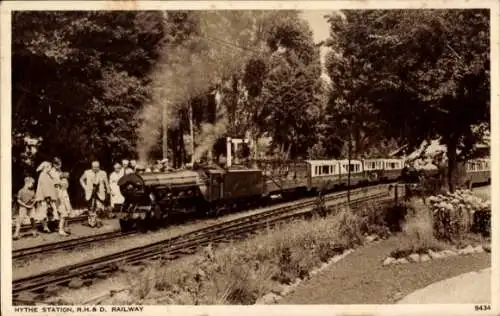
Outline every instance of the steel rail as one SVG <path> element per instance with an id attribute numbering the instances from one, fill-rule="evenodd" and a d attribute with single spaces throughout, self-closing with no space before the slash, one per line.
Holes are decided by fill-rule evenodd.
<path id="1" fill-rule="evenodd" d="M 16 249 L 12 251 L 12 260 L 21 260 L 27 257 L 42 253 L 46 253 L 51 251 L 74 248 L 85 246 L 93 243 L 117 239 L 118 238 L 125 237 L 136 233 L 134 232 L 129 232 L 123 233 L 120 231 L 113 231 L 104 233 L 88 236 L 49 243 L 24 248 Z"/>

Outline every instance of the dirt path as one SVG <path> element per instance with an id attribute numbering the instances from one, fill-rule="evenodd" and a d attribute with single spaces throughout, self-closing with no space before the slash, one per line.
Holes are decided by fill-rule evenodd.
<path id="1" fill-rule="evenodd" d="M 387 240 L 360 248 L 342 260 L 298 286 L 296 290 L 281 300 L 279 304 L 391 304 L 416 290 L 435 282 L 440 281 L 467 272 L 480 270 L 491 266 L 491 257 L 489 253 L 482 253 L 465 256 L 459 256 L 422 263 L 399 265 L 382 266 L 381 262 L 389 253 L 397 247 L 400 242 L 399 237 L 392 237 Z"/>

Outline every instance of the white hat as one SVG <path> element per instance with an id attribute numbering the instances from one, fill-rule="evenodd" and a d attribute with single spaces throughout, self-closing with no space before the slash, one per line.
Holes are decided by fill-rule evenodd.
<path id="1" fill-rule="evenodd" d="M 36 170 L 37 172 L 41 172 L 40 171 L 49 169 L 51 166 L 51 164 L 49 162 L 45 161 L 43 162 L 42 162 Z"/>

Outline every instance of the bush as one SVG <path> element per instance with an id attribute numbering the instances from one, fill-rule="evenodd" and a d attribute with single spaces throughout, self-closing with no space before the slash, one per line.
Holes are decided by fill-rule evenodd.
<path id="1" fill-rule="evenodd" d="M 434 233 L 437 238 L 453 242 L 461 241 L 467 233 L 471 231 L 475 231 L 484 235 L 489 234 L 490 227 L 489 218 L 491 215 L 491 209 L 490 204 L 473 195 L 470 190 L 458 190 L 454 193 L 448 193 L 430 197 L 428 200 L 432 210 L 434 226 Z"/>
<path id="2" fill-rule="evenodd" d="M 360 229 L 363 234 L 369 234 L 367 235 L 375 234 L 383 238 L 387 238 L 390 234 L 390 230 L 388 225 L 386 216 L 393 208 L 385 204 L 375 203 L 377 204 L 369 204 L 364 207 L 359 209 L 356 214 L 361 218 L 361 222 Z"/>
<path id="3" fill-rule="evenodd" d="M 485 237 L 489 237 L 491 234 L 491 210 L 486 209 L 486 210 L 482 209 L 484 210 L 479 210 L 473 213 L 473 221 L 472 225 L 471 230 L 473 233 L 477 233 L 482 235 Z"/>
<path id="4" fill-rule="evenodd" d="M 350 208 L 343 208 L 338 214 L 333 217 L 336 219 L 334 222 L 335 223 L 334 228 L 337 233 L 337 239 L 339 243 L 348 247 L 349 248 L 362 244 L 363 237 L 361 229 L 362 223 L 361 218 L 354 213 L 352 211 Z"/>
<path id="5" fill-rule="evenodd" d="M 386 208 L 384 217 L 384 221 L 390 232 L 402 232 L 402 226 L 405 221 L 407 214 L 408 207 L 404 204 L 396 204 L 398 205 L 393 205 Z"/>
<path id="6" fill-rule="evenodd" d="M 444 247 L 435 237 L 434 232 L 432 213 L 428 206 L 424 204 L 422 200 L 418 199 L 411 199 L 407 205 L 407 212 L 405 222 L 402 228 L 405 236 L 402 240 L 402 244 L 400 249 L 395 251 L 394 254 L 396 257 L 401 256 L 406 256 L 411 253 L 425 253 L 429 250 L 435 250 L 435 251 L 443 249 Z"/>

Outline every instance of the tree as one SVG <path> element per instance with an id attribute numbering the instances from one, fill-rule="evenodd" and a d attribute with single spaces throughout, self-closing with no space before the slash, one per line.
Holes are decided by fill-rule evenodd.
<path id="1" fill-rule="evenodd" d="M 306 23 L 298 18 L 297 12 L 288 12 L 279 18 L 274 17 L 268 26 L 265 38 L 271 53 L 269 60 L 252 60 L 247 67 L 244 79 L 247 87 L 249 98 L 253 107 L 252 116 L 254 126 L 258 127 L 257 135 L 261 135 L 264 130 L 273 138 L 273 147 L 280 148 L 280 152 L 293 158 L 306 156 L 308 149 L 314 145 L 315 139 L 316 120 L 319 114 L 317 98 L 316 97 L 320 87 L 320 69 L 319 52 L 312 39 L 312 33 Z"/>
<path id="2" fill-rule="evenodd" d="M 19 164 L 16 156 L 21 150 L 13 147 L 13 166 L 20 173 L 39 162 L 57 156 L 62 157 L 63 165 L 72 173 L 72 184 L 76 180 L 83 168 L 87 167 L 91 159 L 99 159 L 105 169 L 109 168 L 114 160 L 134 155 L 136 138 L 135 129 L 138 123 L 134 115 L 149 96 L 147 75 L 158 56 L 157 50 L 164 33 L 159 14 L 152 12 L 55 12 L 22 11 L 13 13 L 12 26 L 13 44 L 12 51 L 12 93 L 13 139 L 27 135 L 41 138 L 42 142 L 33 165 L 29 166 Z"/>
<path id="3" fill-rule="evenodd" d="M 265 118 L 264 122 L 269 135 L 273 137 L 273 145 L 281 147 L 280 152 L 291 158 L 306 155 L 308 149 L 314 145 L 315 135 L 315 117 L 314 113 L 315 103 L 315 85 L 319 75 L 319 68 L 315 65 L 311 66 L 299 65 L 300 60 L 293 60 L 293 56 L 288 57 L 285 55 L 293 55 L 294 51 L 288 51 L 282 55 L 279 53 L 274 56 L 270 64 L 271 69 L 264 82 L 263 90 L 259 100 L 264 106 L 263 114 Z"/>
<path id="4" fill-rule="evenodd" d="M 476 138 L 472 126 L 489 120 L 489 12 L 485 10 L 368 10 L 364 11 L 346 11 L 341 15 L 333 15 L 329 18 L 332 32 L 332 42 L 343 55 L 356 60 L 358 74 L 366 76 L 367 80 L 363 83 L 357 98 L 366 101 L 377 110 L 380 120 L 386 123 L 386 135 L 408 143 L 410 149 L 420 145 L 423 140 L 440 137 L 447 146 L 448 168 L 448 183 L 450 190 L 454 190 L 453 176 L 457 162 L 457 150 L 461 149 L 464 157 L 469 153 Z"/>

